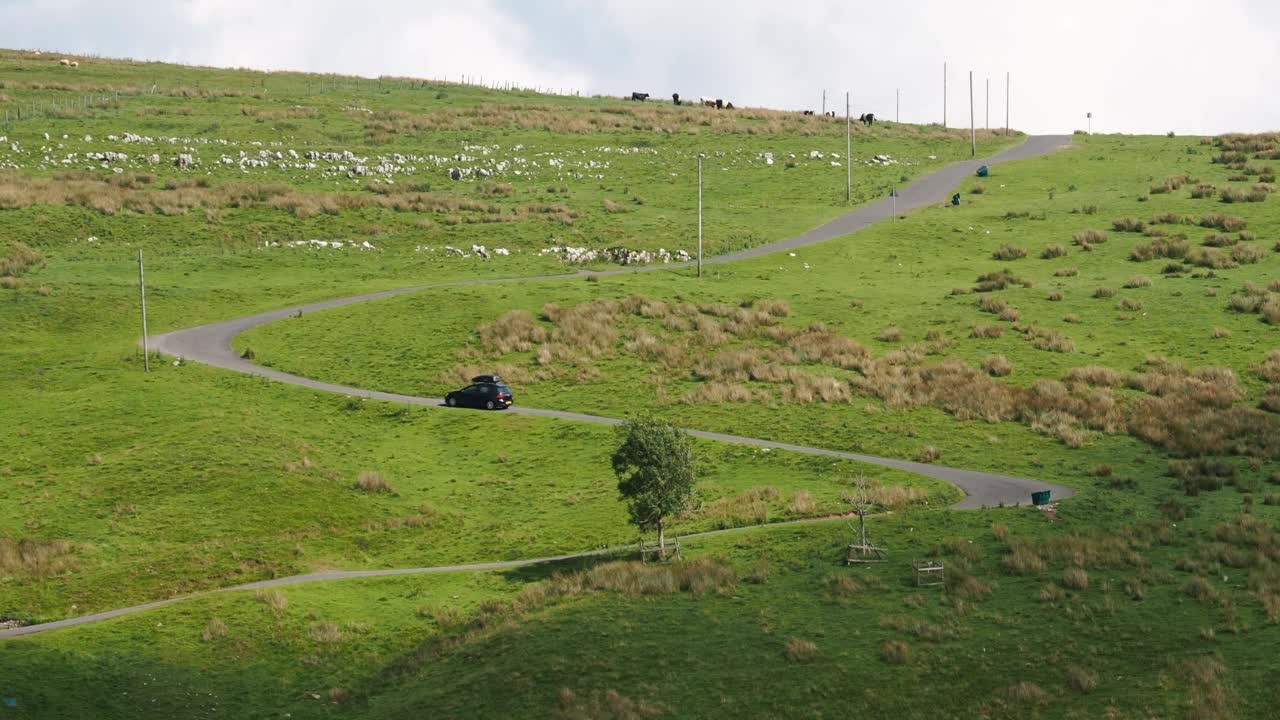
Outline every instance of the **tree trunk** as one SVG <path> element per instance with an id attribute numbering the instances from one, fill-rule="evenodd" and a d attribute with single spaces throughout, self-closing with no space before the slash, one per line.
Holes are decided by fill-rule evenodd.
<path id="1" fill-rule="evenodd" d="M 659 518 L 657 525 L 658 525 L 659 545 L 659 551 L 660 559 L 664 560 L 666 559 L 665 548 L 665 539 L 664 526 L 662 520 Z"/>
<path id="2" fill-rule="evenodd" d="M 865 520 L 865 511 L 859 511 L 858 513 L 860 520 L 860 524 L 861 544 L 865 549 L 867 542 Z"/>

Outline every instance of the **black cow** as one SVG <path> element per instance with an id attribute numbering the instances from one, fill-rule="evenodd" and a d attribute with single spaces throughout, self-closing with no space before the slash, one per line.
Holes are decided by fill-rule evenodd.
<path id="1" fill-rule="evenodd" d="M 636 101 L 644 101 L 648 99 L 649 95 L 648 93 L 632 92 L 631 96 L 631 100 Z"/>
<path id="2" fill-rule="evenodd" d="M 678 93 L 673 93 L 672 97 L 674 105 L 679 106 L 682 104 L 680 97 Z"/>
<path id="3" fill-rule="evenodd" d="M 825 115 L 832 118 L 836 117 L 836 113 L 833 111 L 829 111 L 825 113 Z"/>
<path id="4" fill-rule="evenodd" d="M 875 120 L 875 117 L 873 113 L 866 113 L 861 115 L 859 120 L 865 125 L 869 126 L 874 124 Z"/>
<path id="5" fill-rule="evenodd" d="M 802 110 L 802 115 L 807 116 L 811 116 L 815 115 L 815 112 L 811 110 L 804 110 L 803 112 Z"/>
<path id="6" fill-rule="evenodd" d="M 715 109 L 724 109 L 724 100 L 717 98 L 715 101 Z"/>

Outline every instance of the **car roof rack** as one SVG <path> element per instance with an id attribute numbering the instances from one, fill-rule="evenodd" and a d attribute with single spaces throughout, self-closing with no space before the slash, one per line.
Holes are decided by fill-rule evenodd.
<path id="1" fill-rule="evenodd" d="M 502 379 L 500 375 L 496 374 L 482 374 L 472 378 L 472 383 L 502 384 Z"/>

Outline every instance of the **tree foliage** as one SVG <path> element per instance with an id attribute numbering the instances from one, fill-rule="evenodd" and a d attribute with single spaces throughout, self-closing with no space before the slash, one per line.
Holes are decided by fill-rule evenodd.
<path id="1" fill-rule="evenodd" d="M 621 443 L 612 456 L 612 467 L 618 479 L 618 491 L 627 504 L 631 522 L 643 530 L 658 530 L 662 542 L 665 518 L 678 513 L 687 507 L 693 496 L 697 464 L 690 437 L 677 427 L 648 415 L 643 415 L 623 423 L 617 431 Z"/>

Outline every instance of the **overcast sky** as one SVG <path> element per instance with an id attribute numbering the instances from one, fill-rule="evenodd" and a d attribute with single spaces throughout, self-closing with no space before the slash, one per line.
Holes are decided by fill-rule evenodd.
<path id="1" fill-rule="evenodd" d="M 968 72 L 974 71 L 978 126 L 985 124 L 985 80 L 991 79 L 991 125 L 1004 124 L 1005 71 L 1012 71 L 1012 126 L 1034 132 L 1066 132 L 1086 126 L 1085 112 L 1094 113 L 1094 131 L 1190 134 L 1280 129 L 1280 99 L 1274 91 L 1280 72 L 1280 3 L 1275 0 L 1166 0 L 1162 2 L 1071 0 L 1063 3 L 895 0 L 383 0 L 0 0 L 0 46 L 212 65 L 457 79 L 463 75 L 592 93 L 715 96 L 743 105 L 818 110 L 825 87 L 830 107 L 843 106 L 843 92 L 851 91 L 853 110 L 893 118 L 896 88 L 901 90 L 901 120 L 919 122 L 942 120 L 943 61 L 949 64 L 948 124 L 968 126 Z"/>

